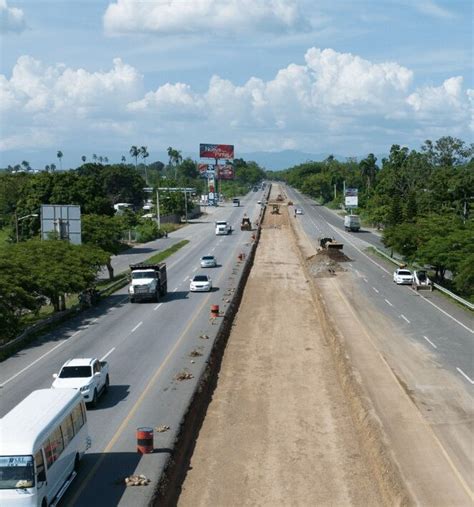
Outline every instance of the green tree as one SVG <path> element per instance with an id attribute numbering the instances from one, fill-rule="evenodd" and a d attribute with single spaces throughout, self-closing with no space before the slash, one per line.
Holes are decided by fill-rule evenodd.
<path id="1" fill-rule="evenodd" d="M 87 158 L 85 155 L 82 155 L 81 158 L 82 162 L 85 163 Z"/>
<path id="2" fill-rule="evenodd" d="M 57 157 L 59 161 L 60 165 L 60 169 L 62 170 L 62 164 L 63 152 L 59 150 L 57 152 Z"/>
<path id="3" fill-rule="evenodd" d="M 148 187 L 148 175 L 147 171 L 146 158 L 150 157 L 146 146 L 141 146 L 139 149 L 139 154 L 142 159 L 143 159 L 145 167 L 145 182 Z"/>
<path id="4" fill-rule="evenodd" d="M 376 163 L 377 159 L 371 152 L 368 156 L 359 163 L 359 167 L 361 176 L 366 180 L 366 187 L 368 191 L 374 183 L 376 178 L 377 172 L 379 169 Z"/>
<path id="5" fill-rule="evenodd" d="M 110 280 L 114 275 L 114 271 L 111 262 L 111 256 L 116 255 L 122 250 L 122 227 L 123 223 L 116 217 L 112 217 L 101 215 L 82 215 L 82 239 L 84 244 L 88 244 L 101 249 L 108 254 L 108 259 L 106 263 Z"/>
<path id="6" fill-rule="evenodd" d="M 140 150 L 137 146 L 133 145 L 130 149 L 129 152 L 133 159 L 134 157 L 135 159 L 135 168 L 137 169 L 138 162 L 138 158 L 140 155 Z"/>
<path id="7" fill-rule="evenodd" d="M 465 142 L 460 139 L 449 136 L 440 137 L 434 144 L 431 140 L 426 140 L 421 149 L 426 153 L 429 161 L 433 166 L 448 167 L 452 167 L 464 164 L 471 160 L 474 154 L 474 144 L 466 146 Z"/>

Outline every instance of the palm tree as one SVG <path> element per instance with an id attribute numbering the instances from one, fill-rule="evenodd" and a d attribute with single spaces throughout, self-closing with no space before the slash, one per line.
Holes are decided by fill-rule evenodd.
<path id="1" fill-rule="evenodd" d="M 137 169 L 137 162 L 138 158 L 140 155 L 140 150 L 137 146 L 133 145 L 130 149 L 129 152 L 132 157 L 135 158 L 135 163 Z"/>
<path id="2" fill-rule="evenodd" d="M 59 161 L 60 165 L 60 169 L 62 170 L 62 160 L 63 154 L 61 150 L 58 150 L 57 155 L 57 157 Z"/>
<path id="3" fill-rule="evenodd" d="M 106 155 L 104 158 L 104 162 L 107 164 L 109 161 L 108 157 Z"/>
<path id="4" fill-rule="evenodd" d="M 21 165 L 24 167 L 25 171 L 30 171 L 31 169 L 30 165 L 28 161 L 24 160 L 25 161 L 22 161 Z"/>
<path id="5" fill-rule="evenodd" d="M 127 162 L 126 161 L 126 157 L 123 155 L 122 154 L 121 161 L 123 163 Z"/>
<path id="6" fill-rule="evenodd" d="M 45 169 L 48 173 L 50 169 L 50 166 L 49 165 L 45 165 Z"/>
<path id="7" fill-rule="evenodd" d="M 92 157 L 92 158 L 94 161 L 95 162 L 96 162 L 98 158 L 96 154 L 94 153 Z"/>
<path id="8" fill-rule="evenodd" d="M 100 164 L 102 164 L 103 160 L 103 158 L 104 157 L 100 156 L 98 158 Z"/>
<path id="9" fill-rule="evenodd" d="M 145 180 L 147 187 L 148 185 L 148 178 L 147 171 L 146 158 L 149 157 L 149 154 L 146 146 L 142 146 L 139 150 L 141 158 L 144 160 L 145 168 Z"/>
<path id="10" fill-rule="evenodd" d="M 51 173 L 52 171 L 53 173 L 56 169 L 56 166 L 53 162 L 50 166 Z"/>
<path id="11" fill-rule="evenodd" d="M 82 162 L 85 163 L 87 158 L 86 157 L 84 154 L 81 158 Z"/>
<path id="12" fill-rule="evenodd" d="M 173 147 L 168 147 L 167 153 L 169 157 L 169 165 L 172 166 L 174 165 L 175 171 L 175 176 L 174 174 L 175 181 L 177 178 L 177 168 L 178 164 L 182 161 L 182 158 L 181 151 L 171 148 Z"/>

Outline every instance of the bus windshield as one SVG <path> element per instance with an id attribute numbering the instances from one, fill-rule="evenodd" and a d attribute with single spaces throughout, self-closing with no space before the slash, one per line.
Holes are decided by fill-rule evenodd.
<path id="1" fill-rule="evenodd" d="M 21 489 L 34 487 L 34 474 L 33 457 L 28 455 L 24 456 L 0 456 L 0 489 Z"/>

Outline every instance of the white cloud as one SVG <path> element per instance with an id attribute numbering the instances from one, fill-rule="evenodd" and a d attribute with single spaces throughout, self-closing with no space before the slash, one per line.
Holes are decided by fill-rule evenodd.
<path id="1" fill-rule="evenodd" d="M 0 33 L 15 32 L 19 32 L 23 31 L 26 27 L 23 11 L 18 8 L 8 7 L 6 0 L 0 0 Z"/>
<path id="2" fill-rule="evenodd" d="M 330 49 L 311 48 L 306 52 L 303 64 L 292 63 L 281 69 L 269 81 L 252 76 L 241 86 L 214 74 L 204 92 L 196 92 L 189 83 L 166 83 L 144 93 L 142 77 L 138 70 L 117 58 L 108 70 L 95 72 L 58 65 L 47 65 L 28 56 L 19 57 L 10 79 L 0 74 L 0 103 L 2 107 L 2 150 L 22 147 L 22 137 L 25 148 L 36 144 L 40 148 L 49 142 L 64 146 L 63 141 L 93 136 L 112 145 L 128 143 L 130 139 L 159 140 L 165 144 L 181 139 L 185 150 L 206 138 L 232 140 L 243 151 L 261 146 L 273 151 L 286 147 L 307 150 L 330 150 L 331 139 L 338 145 L 342 142 L 355 146 L 364 146 L 376 139 L 399 143 L 449 134 L 463 136 L 473 125 L 469 100 L 474 100 L 474 91 L 464 89 L 462 77 L 449 77 L 439 86 L 413 87 L 413 71 L 394 62 L 376 63 L 348 53 L 340 53 Z"/>
<path id="3" fill-rule="evenodd" d="M 418 0 L 415 2 L 409 4 L 412 5 L 416 8 L 421 12 L 428 15 L 439 18 L 444 19 L 454 19 L 456 16 L 452 12 L 447 9 L 440 6 L 431 0 Z"/>
<path id="4" fill-rule="evenodd" d="M 175 0 L 118 0 L 109 5 L 104 16 L 104 26 L 107 33 L 112 34 L 149 32 L 163 34 L 203 33 L 212 32 L 220 34 L 224 37 L 230 33 L 239 33 L 257 29 L 266 32 L 285 32 L 305 29 L 309 26 L 301 13 L 296 0 L 193 0 L 189 1 Z"/>

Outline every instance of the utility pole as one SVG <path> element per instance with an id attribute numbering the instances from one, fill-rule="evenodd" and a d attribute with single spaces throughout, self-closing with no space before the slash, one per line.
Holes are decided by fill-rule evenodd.
<path id="1" fill-rule="evenodd" d="M 186 223 L 188 222 L 188 218 L 187 203 L 187 195 L 186 190 L 184 190 L 185 206 L 185 219 Z"/>
<path id="2" fill-rule="evenodd" d="M 334 184 L 334 199 L 335 201 L 337 196 L 336 191 L 336 184 Z"/>
<path id="3" fill-rule="evenodd" d="M 157 224 L 159 230 L 161 228 L 160 215 L 159 195 L 159 190 L 157 186 L 156 191 L 156 198 L 157 202 L 156 207 L 156 212 Z"/>

